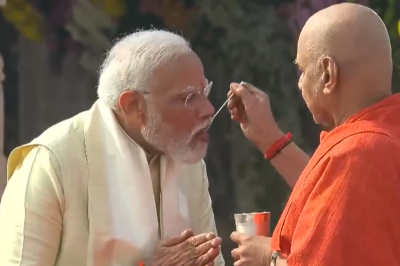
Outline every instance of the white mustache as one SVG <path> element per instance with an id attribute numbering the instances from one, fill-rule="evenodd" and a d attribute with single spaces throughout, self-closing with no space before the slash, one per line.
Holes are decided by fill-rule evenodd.
<path id="1" fill-rule="evenodd" d="M 212 123 L 212 118 L 205 120 L 204 122 L 200 124 L 193 130 L 191 135 L 193 136 L 201 131 L 208 129 L 211 125 Z"/>

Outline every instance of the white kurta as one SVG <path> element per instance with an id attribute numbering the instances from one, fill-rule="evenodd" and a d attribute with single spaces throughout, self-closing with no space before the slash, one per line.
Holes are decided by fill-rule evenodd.
<path id="1" fill-rule="evenodd" d="M 154 198 L 151 187 L 149 166 L 144 151 L 136 145 L 129 152 L 134 162 L 125 169 L 124 158 L 119 158 L 119 150 L 110 143 L 104 143 L 100 124 L 102 116 L 96 103 L 92 109 L 60 123 L 45 131 L 38 139 L 13 151 L 9 158 L 8 173 L 9 181 L 0 206 L 0 266 L 85 266 L 113 265 L 124 266 L 132 266 L 135 262 L 146 258 L 158 240 L 159 229 Z M 208 188 L 208 181 L 204 162 L 193 165 L 176 165 L 163 155 L 160 159 L 160 176 L 163 193 L 162 206 L 161 237 L 173 234 L 189 226 L 196 234 L 211 231 L 216 232 L 214 218 Z M 225 265 L 220 255 L 215 262 L 217 266 Z"/>

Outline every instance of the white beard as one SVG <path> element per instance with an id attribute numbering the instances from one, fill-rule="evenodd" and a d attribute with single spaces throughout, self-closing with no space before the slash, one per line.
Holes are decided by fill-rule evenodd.
<path id="1" fill-rule="evenodd" d="M 195 164 L 204 158 L 207 150 L 208 144 L 203 142 L 199 142 L 193 139 L 194 134 L 195 134 L 209 125 L 212 120 L 208 120 L 196 127 L 191 134 L 180 134 L 177 132 L 169 125 L 162 123 L 160 115 L 155 112 L 153 108 L 148 109 L 147 125 L 140 130 L 144 138 L 148 143 L 172 158 L 173 159 L 184 164 Z"/>

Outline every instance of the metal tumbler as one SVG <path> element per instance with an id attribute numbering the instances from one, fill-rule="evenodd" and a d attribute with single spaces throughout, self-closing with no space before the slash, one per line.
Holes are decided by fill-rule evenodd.
<path id="1" fill-rule="evenodd" d="M 269 236 L 270 226 L 270 212 L 255 212 L 251 213 L 234 214 L 234 216 L 236 227 L 236 231 L 244 234 L 252 236 L 252 235 Z"/>

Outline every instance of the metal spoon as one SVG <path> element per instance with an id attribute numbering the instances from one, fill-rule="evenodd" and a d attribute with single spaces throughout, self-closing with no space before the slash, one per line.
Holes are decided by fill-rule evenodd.
<path id="1" fill-rule="evenodd" d="M 211 124 L 215 118 L 226 105 L 229 101 L 234 95 L 233 93 L 222 105 L 214 115 L 212 118 L 212 121 Z M 243 80 L 240 84 L 240 85 L 244 84 Z"/>
<path id="2" fill-rule="evenodd" d="M 219 113 L 226 105 L 229 101 L 234 95 L 233 93 L 222 105 L 214 115 L 212 118 L 212 122 Z"/>

